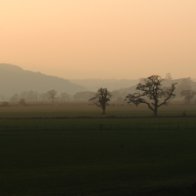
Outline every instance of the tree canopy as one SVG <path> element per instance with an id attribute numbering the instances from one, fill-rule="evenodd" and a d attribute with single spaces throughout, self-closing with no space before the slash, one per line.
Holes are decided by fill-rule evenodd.
<path id="1" fill-rule="evenodd" d="M 95 105 L 96 105 L 102 109 L 102 114 L 105 114 L 106 112 L 106 108 L 109 104 L 111 98 L 111 94 L 108 90 L 107 88 L 102 88 L 98 89 L 98 90 L 95 96 L 90 99 L 90 101 L 93 101 Z"/>
<path id="2" fill-rule="evenodd" d="M 171 98 L 172 98 L 175 96 L 174 91 L 175 91 L 176 83 L 172 83 L 169 87 L 165 87 L 164 85 L 164 81 L 166 80 L 162 79 L 159 75 L 152 75 L 147 78 L 143 79 L 140 83 L 139 82 L 136 88 L 136 92 L 132 94 L 127 95 L 126 99 L 128 103 L 132 103 L 136 105 L 136 106 L 140 104 L 146 104 L 150 110 L 154 113 L 154 116 L 157 116 L 159 107 L 160 107 L 167 104 Z"/>

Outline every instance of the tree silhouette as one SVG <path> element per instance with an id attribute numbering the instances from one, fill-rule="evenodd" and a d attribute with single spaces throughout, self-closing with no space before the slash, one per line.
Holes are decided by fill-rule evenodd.
<path id="1" fill-rule="evenodd" d="M 69 102 L 70 101 L 70 97 L 69 94 L 68 94 L 65 92 L 64 92 L 60 94 L 60 101 L 63 103 Z"/>
<path id="2" fill-rule="evenodd" d="M 95 105 L 101 108 L 102 110 L 102 111 L 103 116 L 106 112 L 106 108 L 109 104 L 111 97 L 111 93 L 106 89 L 108 88 L 100 88 L 97 92 L 95 96 L 90 99 L 90 101 L 93 101 Z"/>
<path id="3" fill-rule="evenodd" d="M 195 97 L 196 93 L 195 91 L 191 90 L 184 90 L 182 91 L 181 92 L 181 96 L 185 97 L 184 98 L 184 100 L 186 104 L 190 104 L 194 97 Z"/>
<path id="4" fill-rule="evenodd" d="M 175 91 L 175 87 L 177 83 L 172 83 L 170 87 L 164 87 L 163 85 L 164 79 L 157 75 L 153 75 L 145 79 L 138 84 L 136 88 L 137 91 L 135 93 L 127 95 L 126 99 L 128 103 L 132 103 L 136 105 L 136 106 L 140 104 L 146 104 L 148 107 L 153 113 L 155 117 L 158 116 L 158 109 L 162 106 L 167 104 L 171 98 L 175 96 L 174 91 Z"/>
<path id="5" fill-rule="evenodd" d="M 49 99 L 50 99 L 52 104 L 54 103 L 55 98 L 57 94 L 57 91 L 53 89 L 48 91 L 47 90 L 47 95 Z"/>

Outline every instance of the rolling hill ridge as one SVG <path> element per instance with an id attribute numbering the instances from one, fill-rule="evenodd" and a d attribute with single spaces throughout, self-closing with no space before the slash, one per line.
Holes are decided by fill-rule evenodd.
<path id="1" fill-rule="evenodd" d="M 85 89 L 84 88 L 68 80 L 54 76 L 47 75 L 39 72 L 35 72 L 26 70 L 23 69 L 18 66 L 9 64 L 2 63 L 1 65 L 0 63 L 0 94 L 4 96 L 10 96 L 16 93 L 24 91 L 32 91 L 43 92 L 47 91 L 51 89 L 54 89 L 59 92 L 66 92 L 70 94 L 73 94 L 79 91 L 83 91 Z"/>

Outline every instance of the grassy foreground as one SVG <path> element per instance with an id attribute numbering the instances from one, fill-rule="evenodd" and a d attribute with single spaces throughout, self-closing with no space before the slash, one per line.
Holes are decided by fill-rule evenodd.
<path id="1" fill-rule="evenodd" d="M 167 195 L 191 195 L 192 188 L 191 185 L 196 182 L 196 117 L 160 118 L 155 119 L 147 117 L 118 119 L 107 118 L 105 119 L 98 118 L 90 119 L 75 118 L 65 119 L 61 118 L 57 119 L 55 116 L 64 116 L 61 112 L 53 112 L 49 110 L 45 113 L 41 110 L 21 108 L 17 110 L 9 108 L 10 109 L 3 109 L 0 116 L 0 195 L 7 196 L 64 196 L 103 196 L 154 195 L 158 196 Z M 43 114 L 55 118 L 33 118 Z"/>

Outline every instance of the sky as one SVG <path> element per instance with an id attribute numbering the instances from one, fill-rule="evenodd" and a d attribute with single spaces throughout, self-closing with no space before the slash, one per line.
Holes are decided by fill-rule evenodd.
<path id="1" fill-rule="evenodd" d="M 0 62 L 19 65 L 25 69 L 42 72 L 48 74 L 70 79 L 100 78 L 101 79 L 134 79 L 148 76 L 154 74 L 158 74 L 163 76 L 167 73 L 171 73 L 174 78 L 189 76 L 196 79 L 196 0 L 0 0 Z"/>

